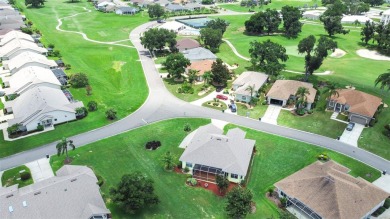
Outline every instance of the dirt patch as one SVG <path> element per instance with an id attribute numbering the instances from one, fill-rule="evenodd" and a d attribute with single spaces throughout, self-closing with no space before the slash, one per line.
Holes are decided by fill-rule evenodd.
<path id="1" fill-rule="evenodd" d="M 265 197 L 276 205 L 280 208 L 282 207 L 282 205 L 279 198 L 278 199 L 278 195 L 276 191 L 275 191 L 271 194 L 273 195 L 269 195 L 268 191 L 265 195 Z"/>
<path id="2" fill-rule="evenodd" d="M 126 62 L 122 61 L 113 61 L 113 65 L 112 68 L 117 72 L 121 72 L 121 69 L 124 64 L 126 64 Z"/>
<path id="3" fill-rule="evenodd" d="M 335 49 L 335 51 L 329 56 L 335 58 L 340 58 L 346 55 L 346 52 L 340 49 Z"/>
<path id="4" fill-rule="evenodd" d="M 390 61 L 390 57 L 383 55 L 374 50 L 362 49 L 356 51 L 357 55 L 358 55 L 364 58 L 375 60 L 386 61 Z"/>

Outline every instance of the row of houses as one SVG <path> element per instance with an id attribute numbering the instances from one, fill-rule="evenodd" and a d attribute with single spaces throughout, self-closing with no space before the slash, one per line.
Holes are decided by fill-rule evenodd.
<path id="1" fill-rule="evenodd" d="M 20 131 L 35 131 L 39 126 L 48 127 L 52 127 L 57 124 L 75 120 L 77 116 L 76 109 L 84 106 L 82 102 L 74 100 L 71 94 L 66 90 L 62 90 L 62 86 L 67 84 L 67 77 L 63 70 L 59 68 L 56 61 L 47 59 L 47 50 L 34 43 L 34 39 L 29 35 L 16 31 L 11 31 L 2 37 L 0 41 L 0 57 L 3 61 L 3 68 L 0 73 L 3 83 L 1 91 L 4 102 L 4 117 L 0 119 L 2 121 L 6 118 L 9 127 L 14 125 L 18 126 Z"/>
<path id="2" fill-rule="evenodd" d="M 201 9 L 205 7 L 201 4 L 201 0 L 130 0 L 130 1 L 134 6 L 143 7 L 148 7 L 148 6 L 153 4 L 157 4 L 165 8 L 166 10 L 171 12 L 188 11 L 200 10 Z"/>

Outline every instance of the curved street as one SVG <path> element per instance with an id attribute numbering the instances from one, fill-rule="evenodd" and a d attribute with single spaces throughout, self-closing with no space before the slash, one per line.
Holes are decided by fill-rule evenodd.
<path id="1" fill-rule="evenodd" d="M 189 103 L 178 99 L 166 89 L 155 66 L 154 62 L 149 53 L 140 43 L 140 35 L 149 28 L 157 23 L 155 22 L 149 22 L 134 29 L 130 34 L 130 39 L 136 49 L 137 49 L 149 89 L 149 96 L 143 105 L 134 113 L 114 123 L 94 130 L 73 136 L 68 137 L 74 141 L 75 145 L 79 147 L 112 136 L 158 121 L 182 117 L 211 118 L 220 120 L 268 133 L 312 144 L 333 150 L 356 159 L 369 165 L 379 170 L 390 170 L 390 162 L 387 160 L 362 149 L 350 146 L 337 140 L 314 134 L 284 127 L 270 124 L 247 118 L 230 114 L 226 114 L 216 110 L 193 105 Z M 31 150 L 0 159 L 0 171 L 42 158 L 47 154 L 51 155 L 56 154 L 55 142 Z"/>

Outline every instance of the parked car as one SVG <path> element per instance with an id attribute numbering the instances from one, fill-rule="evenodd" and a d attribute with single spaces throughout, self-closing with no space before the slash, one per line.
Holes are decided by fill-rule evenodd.
<path id="1" fill-rule="evenodd" d="M 158 21 L 157 19 L 157 23 L 166 23 L 166 21 L 164 20 L 159 19 Z"/>
<path id="2" fill-rule="evenodd" d="M 348 124 L 346 130 L 348 131 L 352 131 L 355 125 L 356 124 L 351 122 L 349 123 Z"/>
<path id="3" fill-rule="evenodd" d="M 223 100 L 228 100 L 228 97 L 224 95 L 219 94 L 219 95 L 216 96 L 216 98 Z"/>
<path id="4" fill-rule="evenodd" d="M 237 111 L 237 109 L 236 104 L 231 104 L 229 107 L 231 111 L 232 113 L 233 111 L 233 113 Z"/>
<path id="5" fill-rule="evenodd" d="M 223 87 L 216 87 L 216 91 L 219 92 L 221 92 L 223 89 Z"/>

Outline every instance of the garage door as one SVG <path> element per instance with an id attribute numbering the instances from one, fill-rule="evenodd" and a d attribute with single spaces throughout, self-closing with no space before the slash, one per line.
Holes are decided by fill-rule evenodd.
<path id="1" fill-rule="evenodd" d="M 352 122 L 364 125 L 367 123 L 367 119 L 356 116 L 353 116 L 352 114 L 351 118 L 351 122 Z"/>
<path id="2" fill-rule="evenodd" d="M 270 100 L 270 104 L 278 105 L 282 106 L 283 102 L 282 100 L 272 99 Z"/>

